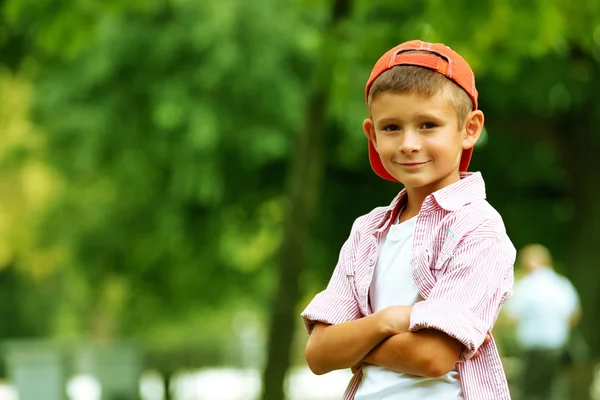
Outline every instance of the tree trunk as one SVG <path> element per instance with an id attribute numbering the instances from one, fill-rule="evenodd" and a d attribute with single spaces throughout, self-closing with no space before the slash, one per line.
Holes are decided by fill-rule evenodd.
<path id="1" fill-rule="evenodd" d="M 323 153 L 326 118 L 337 37 L 336 31 L 339 23 L 350 14 L 351 0 L 334 0 L 331 21 L 325 35 L 317 68 L 308 98 L 303 131 L 299 134 L 288 171 L 286 194 L 290 202 L 284 229 L 284 239 L 278 255 L 277 284 L 272 302 L 266 366 L 263 373 L 262 400 L 284 400 L 284 379 L 290 363 L 291 348 L 295 323 L 299 317 L 296 313 L 296 305 L 300 297 L 299 278 L 306 264 L 311 226 L 316 204 L 319 198 L 321 178 L 325 167 Z"/>
<path id="2" fill-rule="evenodd" d="M 165 372 L 161 375 L 163 375 L 164 398 L 164 400 L 171 400 L 173 399 L 171 391 L 171 386 L 173 374 L 170 370 L 167 372 Z"/>

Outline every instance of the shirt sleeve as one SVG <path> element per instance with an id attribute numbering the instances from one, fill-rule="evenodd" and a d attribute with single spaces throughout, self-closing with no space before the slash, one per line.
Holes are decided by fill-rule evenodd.
<path id="1" fill-rule="evenodd" d="M 522 285 L 523 281 L 515 283 L 512 296 L 507 300 L 504 306 L 504 311 L 506 315 L 513 319 L 517 319 L 522 317 L 523 309 L 523 289 Z"/>
<path id="2" fill-rule="evenodd" d="M 445 270 L 438 279 L 427 299 L 415 304 L 410 317 L 410 332 L 426 328 L 439 330 L 460 341 L 465 347 L 458 361 L 465 361 L 472 357 L 483 342 L 487 333 L 492 329 L 503 303 L 511 294 L 513 282 L 513 268 L 515 257 L 514 249 L 498 238 L 486 236 L 467 239 L 459 245 L 454 254 L 444 265 Z"/>
<path id="3" fill-rule="evenodd" d="M 346 272 L 348 268 L 348 261 L 352 256 L 354 229 L 357 224 L 355 221 L 349 238 L 342 247 L 336 267 L 326 289 L 316 295 L 301 314 L 307 331 L 310 335 L 317 321 L 333 325 L 358 319 L 363 316 L 356 298 L 353 293 L 351 285 L 352 283 L 349 279 Z"/>

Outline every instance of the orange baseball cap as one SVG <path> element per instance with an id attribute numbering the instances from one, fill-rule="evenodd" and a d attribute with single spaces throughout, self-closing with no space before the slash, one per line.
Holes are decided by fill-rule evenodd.
<path id="1" fill-rule="evenodd" d="M 430 69 L 442 74 L 465 90 L 470 97 L 476 110 L 478 106 L 478 93 L 475 86 L 475 79 L 474 74 L 469 65 L 460 55 L 442 43 L 430 43 L 417 40 L 413 40 L 401 44 L 386 52 L 376 63 L 367 82 L 366 89 L 366 100 L 368 104 L 369 92 L 372 84 L 382 73 L 398 65 L 412 65 Z M 369 139 L 369 158 L 373 171 L 379 176 L 384 179 L 397 182 L 395 178 L 386 171 L 377 152 Z M 471 159 L 472 149 L 463 150 L 459 168 L 461 172 L 466 171 Z M 425 53 L 413 53 L 405 54 L 405 52 L 418 50 Z"/>

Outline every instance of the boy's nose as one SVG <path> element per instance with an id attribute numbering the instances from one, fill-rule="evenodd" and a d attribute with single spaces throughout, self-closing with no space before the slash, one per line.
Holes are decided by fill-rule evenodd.
<path id="1" fill-rule="evenodd" d="M 409 154 L 414 153 L 419 151 L 421 146 L 418 134 L 409 130 L 406 130 L 401 138 L 400 146 L 399 150 L 405 154 Z"/>

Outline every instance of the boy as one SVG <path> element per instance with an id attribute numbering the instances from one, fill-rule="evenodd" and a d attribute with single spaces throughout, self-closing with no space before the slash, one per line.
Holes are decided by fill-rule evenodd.
<path id="1" fill-rule="evenodd" d="M 371 115 L 362 124 L 368 140 L 371 167 L 380 178 L 402 183 L 404 188 L 388 207 L 379 207 L 355 221 L 327 288 L 316 296 L 302 313 L 310 337 L 306 349 L 307 362 L 314 373 L 321 374 L 337 369 L 352 368 L 354 374 L 344 398 L 359 400 L 426 399 L 498 400 L 510 397 L 500 358 L 490 332 L 502 305 L 512 290 L 515 249 L 506 234 L 501 217 L 485 200 L 485 186 L 480 173 L 466 173 L 473 147 L 481 134 L 485 117 L 477 107 L 477 94 L 473 72 L 465 60 L 447 46 L 412 40 L 393 48 L 381 57 L 374 67 L 366 86 L 366 101 Z"/>

